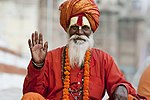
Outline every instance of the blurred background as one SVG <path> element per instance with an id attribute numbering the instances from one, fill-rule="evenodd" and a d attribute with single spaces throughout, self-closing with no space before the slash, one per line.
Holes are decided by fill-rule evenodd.
<path id="1" fill-rule="evenodd" d="M 26 74 L 26 69 L 31 58 L 29 48 L 27 42 L 30 37 L 32 32 L 38 31 L 43 33 L 45 41 L 47 40 L 49 43 L 49 50 L 53 49 L 60 46 L 64 46 L 67 42 L 66 35 L 67 35 L 60 25 L 59 22 L 59 13 L 58 6 L 65 0 L 0 0 L 0 96 L 1 100 L 20 100 L 22 94 L 22 90 L 24 78 Z M 139 79 L 143 71 L 150 62 L 150 19 L 149 21 L 150 13 L 150 0 L 95 0 L 99 8 L 101 13 L 100 22 L 100 26 L 98 30 L 94 33 L 95 43 L 95 47 L 103 50 L 113 56 L 117 64 L 121 70 L 124 74 L 127 80 L 132 83 L 135 88 L 137 88 Z"/>

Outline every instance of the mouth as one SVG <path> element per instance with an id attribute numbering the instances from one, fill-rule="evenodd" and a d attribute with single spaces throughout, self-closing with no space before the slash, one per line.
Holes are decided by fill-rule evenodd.
<path id="1" fill-rule="evenodd" d="M 81 38 L 80 38 L 73 39 L 74 42 L 79 45 L 85 43 L 86 41 L 86 40 Z"/>
<path id="2" fill-rule="evenodd" d="M 78 41 L 84 41 L 85 43 L 86 40 L 82 38 L 78 37 L 72 40 L 76 41 L 80 40 Z"/>
<path id="3" fill-rule="evenodd" d="M 74 43 L 79 45 L 82 44 L 83 44 L 88 41 L 87 37 L 85 36 L 72 35 L 74 36 L 70 37 L 69 41 L 73 41 Z"/>

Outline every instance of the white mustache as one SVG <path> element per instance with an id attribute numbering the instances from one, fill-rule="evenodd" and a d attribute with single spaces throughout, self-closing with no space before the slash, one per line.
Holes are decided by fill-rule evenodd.
<path id="1" fill-rule="evenodd" d="M 78 40 L 76 39 L 81 40 L 88 41 L 89 39 L 87 36 L 83 35 L 72 35 L 69 40 L 69 41 L 74 40 Z"/>

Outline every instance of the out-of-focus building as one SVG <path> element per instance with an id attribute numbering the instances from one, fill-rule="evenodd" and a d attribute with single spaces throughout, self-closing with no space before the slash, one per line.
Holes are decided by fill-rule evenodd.
<path id="1" fill-rule="evenodd" d="M 2 100 L 20 100 L 22 94 L 22 90 L 24 77 L 26 73 L 26 69 L 29 61 L 30 61 L 30 55 L 28 46 L 27 42 L 32 32 L 36 31 L 34 30 L 39 30 L 38 26 L 39 24 L 38 20 L 39 16 L 39 0 L 25 0 L 27 1 L 21 0 L 0 0 L 0 11 L 1 9 L 0 18 L 0 58 L 0 80 L 1 78 L 0 85 L 1 85 L 0 90 L 0 96 Z"/>
<path id="2" fill-rule="evenodd" d="M 131 81 L 135 72 L 140 65 L 143 58 L 141 58 L 143 55 L 143 50 L 146 48 L 142 46 L 144 43 L 148 44 L 147 43 L 142 41 L 148 36 L 145 36 L 145 25 L 146 27 L 145 20 L 145 15 L 143 11 L 143 6 L 141 2 L 143 1 L 139 0 L 96 0 L 99 6 L 101 12 L 100 23 L 100 27 L 95 36 L 96 40 L 96 44 L 95 46 L 104 50 L 111 54 L 115 59 L 120 68 L 124 73 L 126 77 L 129 81 Z"/>

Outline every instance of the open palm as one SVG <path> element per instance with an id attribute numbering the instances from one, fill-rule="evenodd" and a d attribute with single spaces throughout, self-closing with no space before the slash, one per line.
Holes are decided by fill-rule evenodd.
<path id="1" fill-rule="evenodd" d="M 43 35 L 40 33 L 39 35 L 38 32 L 34 32 L 36 33 L 32 33 L 31 39 L 28 40 L 28 45 L 29 45 L 32 57 L 32 60 L 37 64 L 43 63 L 45 59 L 47 52 L 48 46 L 48 42 L 45 42 L 43 46 Z"/>

